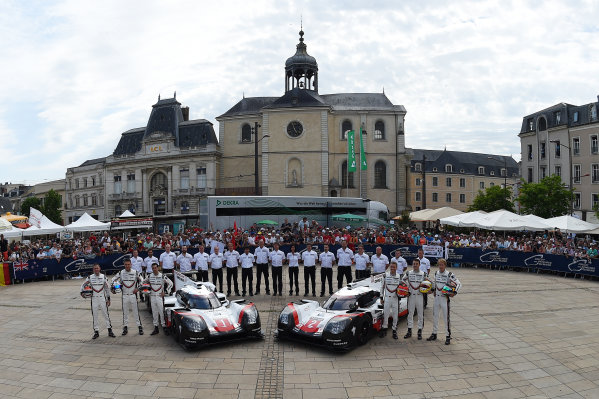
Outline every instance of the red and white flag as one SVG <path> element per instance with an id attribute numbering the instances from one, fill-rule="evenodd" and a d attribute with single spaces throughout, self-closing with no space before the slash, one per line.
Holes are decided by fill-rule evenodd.
<path id="1" fill-rule="evenodd" d="M 30 224 L 35 226 L 39 228 L 41 228 L 41 221 L 43 217 L 43 214 L 38 210 L 32 207 L 30 209 L 29 222 Z"/>

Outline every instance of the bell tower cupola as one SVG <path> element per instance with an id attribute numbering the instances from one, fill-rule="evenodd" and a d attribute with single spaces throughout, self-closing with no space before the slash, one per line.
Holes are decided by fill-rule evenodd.
<path id="1" fill-rule="evenodd" d="M 301 89 L 310 90 L 318 92 L 318 65 L 315 58 L 311 56 L 307 53 L 307 47 L 303 40 L 304 32 L 302 28 L 299 33 L 300 37 L 299 42 L 296 47 L 296 54 L 286 60 L 285 67 L 285 93 L 296 88 Z"/>

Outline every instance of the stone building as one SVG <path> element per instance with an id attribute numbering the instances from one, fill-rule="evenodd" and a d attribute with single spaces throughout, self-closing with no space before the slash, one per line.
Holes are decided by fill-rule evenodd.
<path id="1" fill-rule="evenodd" d="M 216 118 L 219 123 L 219 140 L 223 153 L 219 169 L 219 184 L 217 193 L 221 195 L 256 195 L 254 165 L 256 153 L 254 140 L 258 139 L 258 169 L 259 183 L 258 194 L 293 196 L 346 196 L 367 198 L 385 203 L 393 216 L 406 208 L 406 176 L 408 163 L 405 146 L 404 125 L 406 110 L 402 105 L 394 105 L 384 93 L 350 93 L 320 94 L 321 83 L 318 78 L 318 65 L 315 58 L 309 55 L 303 37 L 305 32 L 301 31 L 295 55 L 287 59 L 284 69 L 284 94 L 280 97 L 250 97 L 242 99 L 225 113 Z M 355 152 L 358 163 L 357 172 L 347 173 L 348 151 L 347 133 L 353 130 L 356 136 Z M 367 170 L 360 170 L 359 163 L 360 155 L 359 132 L 361 128 L 364 133 L 364 142 Z"/>
<path id="2" fill-rule="evenodd" d="M 572 186 L 574 190 L 573 212 L 583 219 L 592 222 L 597 222 L 593 209 L 599 206 L 599 125 L 598 113 L 599 96 L 598 101 L 578 106 L 565 103 L 560 103 L 524 117 L 519 135 L 521 144 L 522 176 L 527 182 L 539 182 L 544 176 L 559 175 L 566 186 Z"/>

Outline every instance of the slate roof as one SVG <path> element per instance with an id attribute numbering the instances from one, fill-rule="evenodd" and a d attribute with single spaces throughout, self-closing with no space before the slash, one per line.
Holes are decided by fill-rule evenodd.
<path id="1" fill-rule="evenodd" d="M 0 214 L 4 214 L 8 212 L 12 212 L 13 210 L 12 204 L 9 198 L 0 197 Z"/>
<path id="2" fill-rule="evenodd" d="M 494 177 L 501 177 L 501 170 L 504 166 L 504 160 L 507 166 L 507 177 L 520 174 L 518 164 L 511 156 L 506 156 L 490 154 L 467 152 L 440 150 L 412 149 L 414 155 L 411 161 L 411 169 L 414 173 L 414 167 L 416 163 L 423 164 L 423 156 L 426 155 L 425 171 L 433 173 L 445 173 L 445 167 L 448 163 L 452 165 L 454 174 L 472 174 L 479 175 L 478 170 L 479 165 L 485 167 L 485 176 L 491 176 L 491 171 L 494 171 Z M 433 168 L 436 168 L 437 172 L 433 172 Z M 498 160 L 489 159 L 489 157 L 494 158 Z"/>
<path id="3" fill-rule="evenodd" d="M 406 112 L 405 107 L 393 104 L 384 93 L 339 93 L 337 94 L 329 94 L 321 95 L 321 97 L 325 103 L 329 105 L 335 110 L 386 110 L 401 111 Z"/>
<path id="4" fill-rule="evenodd" d="M 245 98 L 245 97 L 241 100 L 225 113 L 219 116 L 220 117 L 232 116 L 237 115 L 254 114 L 259 113 L 261 109 L 277 100 L 280 97 L 251 97 Z"/>
<path id="5" fill-rule="evenodd" d="M 105 157 L 100 157 L 102 158 L 97 158 L 85 161 L 85 162 L 78 166 L 81 167 L 86 166 L 103 163 L 105 162 Z"/>
<path id="6" fill-rule="evenodd" d="M 272 109 L 296 107 L 322 107 L 327 105 L 316 91 L 297 88 L 288 91 L 281 97 L 276 100 L 271 104 L 264 107 L 266 109 Z"/>
<path id="7" fill-rule="evenodd" d="M 599 101 L 579 106 L 566 103 L 559 103 L 552 106 L 523 117 L 520 134 L 532 132 L 536 132 L 537 128 L 538 118 L 544 116 L 547 123 L 547 129 L 549 129 L 560 126 L 574 127 L 598 122 L 598 119 L 592 120 L 590 110 L 593 104 L 599 114 Z M 530 119 L 534 123 L 531 131 L 529 124 Z M 575 113 L 578 113 L 578 118 L 575 122 Z M 557 113 L 559 113 L 559 124 L 557 121 Z"/>

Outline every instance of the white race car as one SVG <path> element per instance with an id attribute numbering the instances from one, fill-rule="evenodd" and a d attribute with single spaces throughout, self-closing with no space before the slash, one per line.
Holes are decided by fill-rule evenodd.
<path id="1" fill-rule="evenodd" d="M 383 306 L 380 301 L 380 294 L 384 272 L 349 284 L 336 292 L 321 305 L 316 301 L 304 299 L 300 301 L 290 303 L 281 311 L 278 322 L 277 337 L 302 341 L 327 347 L 333 349 L 347 350 L 354 346 L 366 344 L 372 332 L 381 330 L 383 319 Z M 407 315 L 407 298 L 401 298 L 399 305 L 399 316 Z"/>
<path id="2" fill-rule="evenodd" d="M 262 338 L 261 323 L 257 308 L 252 302 L 247 302 L 243 299 L 228 301 L 224 294 L 215 292 L 214 287 L 211 283 L 198 283 L 194 285 L 187 285 L 176 291 L 174 295 L 165 297 L 165 318 L 167 326 L 177 342 L 187 349 L 220 342 L 251 338 Z"/>

